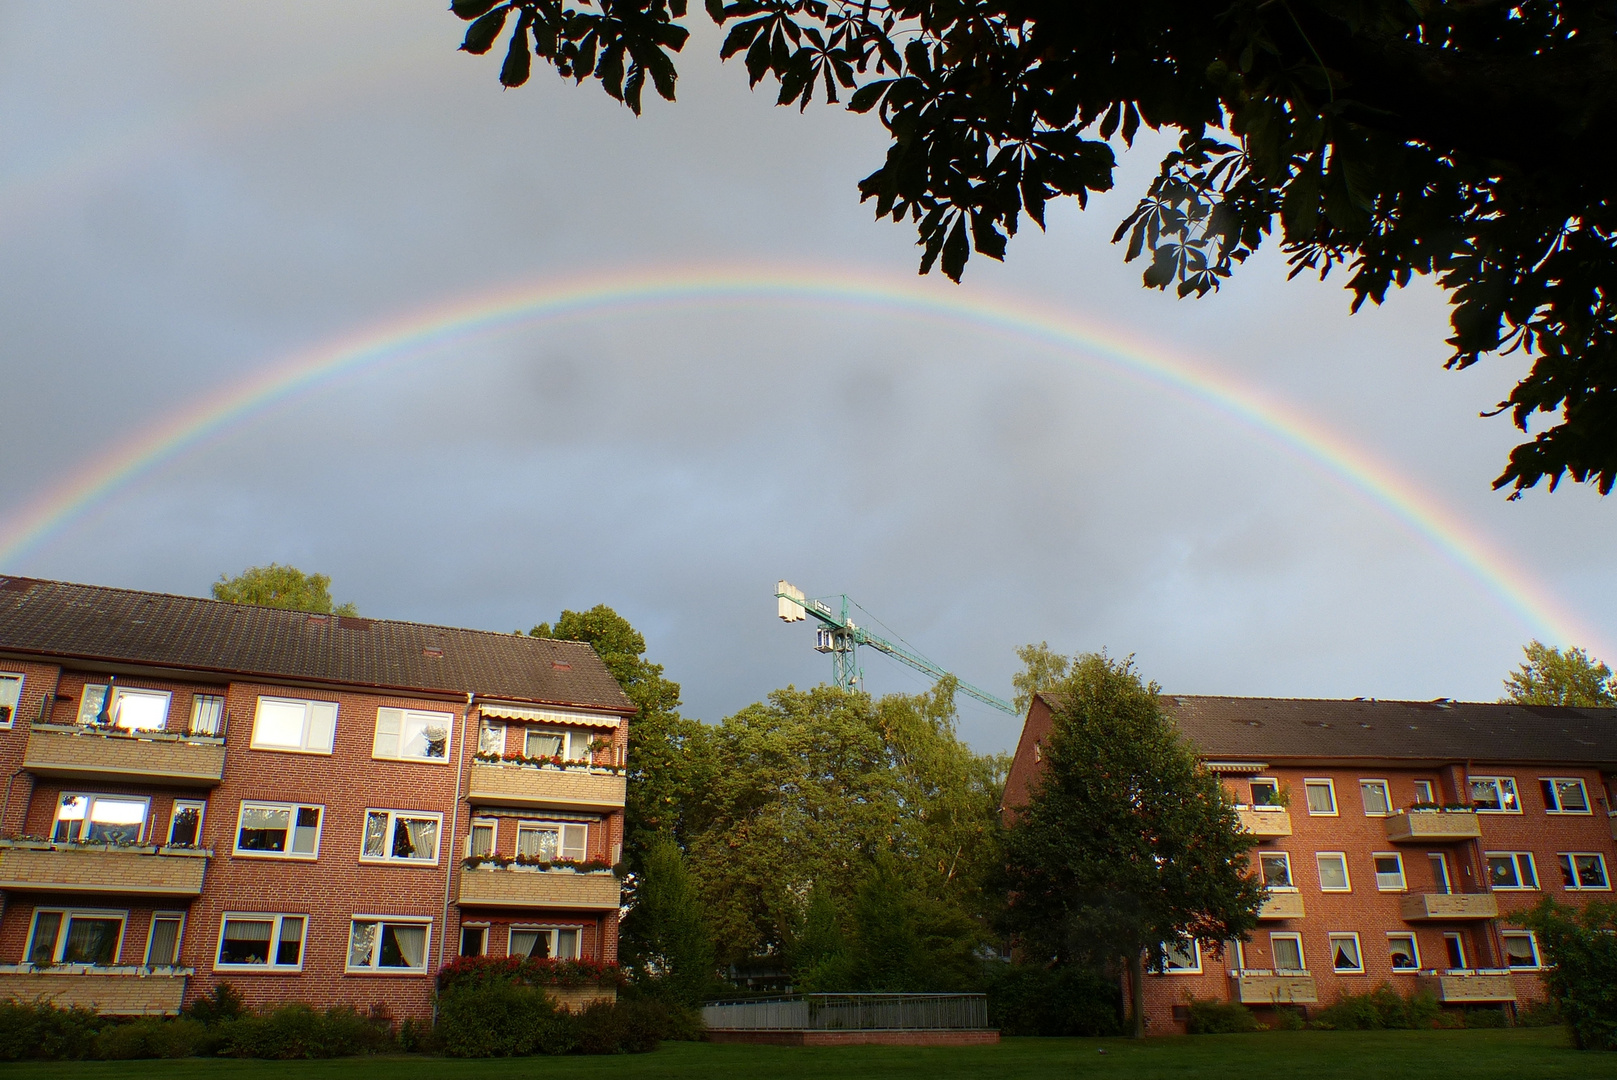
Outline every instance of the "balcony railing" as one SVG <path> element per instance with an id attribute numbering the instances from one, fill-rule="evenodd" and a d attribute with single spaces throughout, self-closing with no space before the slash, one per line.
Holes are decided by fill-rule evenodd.
<path id="1" fill-rule="evenodd" d="M 57 844 L 44 841 L 0 840 L 0 889 L 23 891 L 50 891 L 186 898 L 200 895 L 210 850 L 204 849 L 86 844 Z"/>
<path id="2" fill-rule="evenodd" d="M 1243 830 L 1260 839 L 1265 838 L 1283 837 L 1292 835 L 1292 824 L 1289 811 L 1282 807 L 1260 807 L 1238 806 L 1237 811 Z"/>
<path id="3" fill-rule="evenodd" d="M 581 766 L 562 768 L 504 763 L 473 763 L 467 797 L 474 804 L 488 804 L 596 811 L 618 810 L 624 806 L 626 786 L 624 776 L 609 771 Z"/>
<path id="4" fill-rule="evenodd" d="M 14 999 L 31 1002 L 43 997 L 62 1007 L 79 1007 L 110 1015 L 176 1015 L 180 1010 L 187 977 L 195 972 L 190 968 L 98 967 L 57 967 L 41 969 L 26 965 L 0 965 L 0 1000 Z"/>
<path id="5" fill-rule="evenodd" d="M 1235 999 L 1242 1004 L 1312 1004 L 1318 1001 L 1315 979 L 1306 971 L 1237 970 L 1230 973 Z"/>
<path id="6" fill-rule="evenodd" d="M 1480 837 L 1480 823 L 1475 812 L 1446 810 L 1409 810 L 1396 813 L 1383 819 L 1388 841 L 1396 843 L 1440 843 L 1457 842 Z"/>
<path id="7" fill-rule="evenodd" d="M 1260 920 L 1281 919 L 1294 919 L 1304 917 L 1304 905 L 1301 892 L 1294 890 L 1288 891 L 1272 891 L 1268 893 L 1259 909 L 1257 916 Z"/>
<path id="8" fill-rule="evenodd" d="M 1502 1003 L 1515 1001 L 1517 996 L 1509 971 L 1502 969 L 1479 969 L 1466 971 L 1452 970 L 1446 973 L 1431 972 L 1417 977 L 1417 988 L 1432 992 L 1440 1003 Z"/>
<path id="9" fill-rule="evenodd" d="M 1461 920 L 1476 920 L 1496 918 L 1499 913 L 1497 898 L 1492 892 L 1483 893 L 1425 894 L 1409 894 L 1402 897 L 1402 918 L 1407 921 Z"/>
<path id="10" fill-rule="evenodd" d="M 462 868 L 459 873 L 459 903 L 463 906 L 479 906 L 581 910 L 617 910 L 620 905 L 620 888 L 618 878 L 609 871 L 579 872 L 567 870 L 533 870 L 484 866 L 472 869 Z"/>
<path id="11" fill-rule="evenodd" d="M 210 787 L 221 783 L 226 749 L 222 738 L 185 736 L 164 733 L 109 731 L 70 726 L 34 724 L 30 730 L 23 763 L 24 768 L 37 775 L 63 779 L 139 783 L 161 782 L 168 785 Z"/>

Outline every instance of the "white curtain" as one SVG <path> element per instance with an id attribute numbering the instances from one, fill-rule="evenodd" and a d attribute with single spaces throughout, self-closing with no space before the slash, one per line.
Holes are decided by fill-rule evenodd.
<path id="1" fill-rule="evenodd" d="M 426 927 L 418 925 L 389 925 L 385 931 L 393 937 L 405 967 L 414 969 L 423 967 L 425 961 Z"/>

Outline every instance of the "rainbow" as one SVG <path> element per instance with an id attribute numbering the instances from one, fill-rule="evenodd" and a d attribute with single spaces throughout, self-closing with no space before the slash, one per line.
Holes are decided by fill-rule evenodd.
<path id="1" fill-rule="evenodd" d="M 1230 376 L 1119 331 L 1010 299 L 920 279 L 903 282 L 843 268 L 789 269 L 767 266 L 722 266 L 707 268 L 679 267 L 525 283 L 380 323 L 281 359 L 210 395 L 201 397 L 91 460 L 9 515 L 0 534 L 0 568 L 15 566 L 111 495 L 188 450 L 255 415 L 342 379 L 470 338 L 521 326 L 598 317 L 604 313 L 731 305 L 787 305 L 868 309 L 913 318 L 943 321 L 1017 338 L 1048 351 L 1089 361 L 1227 415 L 1323 472 L 1385 513 L 1470 577 L 1537 636 L 1554 643 L 1604 649 L 1593 633 L 1531 574 L 1513 564 L 1482 535 L 1407 478 L 1298 409 Z"/>

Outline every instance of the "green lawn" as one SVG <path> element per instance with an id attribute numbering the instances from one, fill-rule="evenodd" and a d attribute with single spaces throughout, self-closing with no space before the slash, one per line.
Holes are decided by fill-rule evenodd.
<path id="1" fill-rule="evenodd" d="M 18 1064 L 0 1067 L 5 1077 L 63 1080 L 359 1080 L 572 1080 L 577 1077 L 622 1080 L 753 1080 L 856 1080 L 984 1078 L 1007 1080 L 1084 1077 L 1119 1078 L 1194 1077 L 1201 1080 L 1301 1077 L 1305 1080 L 1426 1080 L 1457 1075 L 1469 1080 L 1540 1080 L 1617 1076 L 1617 1055 L 1574 1052 L 1560 1029 L 1405 1032 L 1309 1032 L 1164 1038 L 1137 1043 L 1126 1040 L 1008 1039 L 998 1046 L 939 1049 L 879 1047 L 794 1048 L 672 1043 L 651 1055 L 463 1061 L 420 1057 L 356 1059 L 299 1063 L 209 1060 Z"/>

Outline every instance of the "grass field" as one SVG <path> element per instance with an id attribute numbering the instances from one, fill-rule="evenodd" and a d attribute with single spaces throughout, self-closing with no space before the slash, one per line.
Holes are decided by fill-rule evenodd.
<path id="1" fill-rule="evenodd" d="M 793 1048 L 670 1043 L 654 1054 L 629 1056 L 461 1060 L 407 1057 L 298 1062 L 203 1060 L 17 1064 L 0 1067 L 4 1077 L 74 1080 L 414 1080 L 701 1080 L 717 1076 L 730 1080 L 857 1080 L 985 1078 L 996 1080 L 1189 1077 L 1210 1080 L 1305 1076 L 1306 1080 L 1428 1080 L 1442 1076 L 1461 1076 L 1468 1080 L 1557 1080 L 1561 1078 L 1617 1077 L 1617 1055 L 1574 1051 L 1559 1028 L 1491 1031 L 1308 1032 L 1166 1038 L 1149 1040 L 1009 1039 L 997 1046 L 945 1049 L 879 1047 Z"/>

